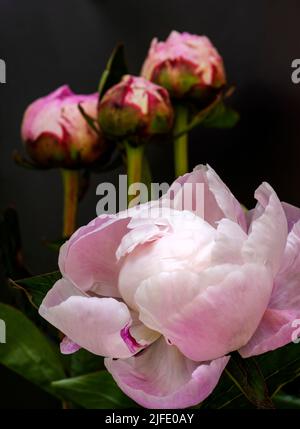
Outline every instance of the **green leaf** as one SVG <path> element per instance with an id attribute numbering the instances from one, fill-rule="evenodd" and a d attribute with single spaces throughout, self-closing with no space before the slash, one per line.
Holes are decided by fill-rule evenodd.
<path id="1" fill-rule="evenodd" d="M 263 375 L 258 364 L 254 358 L 243 359 L 238 352 L 232 353 L 230 361 L 225 370 L 229 377 L 249 401 L 257 408 L 274 408 L 274 407 L 268 393 L 268 389 Z"/>
<path id="2" fill-rule="evenodd" d="M 291 343 L 276 350 L 257 357 L 258 362 L 263 371 L 268 387 L 271 396 L 273 396 L 285 385 L 300 376 L 300 345 L 298 344 Z"/>
<path id="3" fill-rule="evenodd" d="M 239 389 L 226 372 L 224 371 L 220 380 L 217 386 L 212 393 L 201 405 L 201 409 L 211 409 L 232 408 L 232 404 L 238 397 L 243 404 L 239 404 L 239 408 L 245 407 L 249 408 L 250 403 L 245 396 L 241 393 Z"/>
<path id="4" fill-rule="evenodd" d="M 123 393 L 118 387 L 111 376 L 106 370 L 97 372 L 72 378 L 56 381 L 52 383 L 53 389 L 62 397 L 67 401 L 71 401 L 87 409 L 102 409 L 125 408 L 138 407 L 135 403 L 126 396 Z"/>
<path id="5" fill-rule="evenodd" d="M 114 85 L 120 82 L 121 78 L 128 73 L 128 69 L 125 58 L 124 44 L 120 44 L 115 47 L 109 59 L 105 69 L 100 79 L 99 88 L 98 87 L 99 95 L 99 101 L 108 89 Z"/>
<path id="6" fill-rule="evenodd" d="M 273 402 L 275 403 L 276 408 L 281 409 L 300 409 L 300 398 L 298 397 L 293 396 L 284 394 L 278 394 L 273 398 Z"/>
<path id="7" fill-rule="evenodd" d="M 195 115 L 193 117 L 186 127 L 179 132 L 177 134 L 176 130 L 175 130 L 173 138 L 176 139 L 187 133 L 196 127 L 204 122 L 205 120 L 220 102 L 221 102 L 222 98 L 222 94 L 219 94 L 208 106 L 200 111 Z"/>
<path id="8" fill-rule="evenodd" d="M 16 150 L 15 150 L 12 155 L 14 162 L 19 166 L 27 169 L 36 170 L 46 170 L 50 168 L 48 167 L 41 166 L 35 163 L 31 160 L 26 158 Z"/>
<path id="9" fill-rule="evenodd" d="M 239 113 L 222 102 L 218 103 L 214 109 L 209 113 L 201 123 L 202 126 L 209 128 L 232 128 L 236 125 L 239 120 Z"/>
<path id="10" fill-rule="evenodd" d="M 71 360 L 69 369 L 71 376 L 75 377 L 81 375 L 98 371 L 104 369 L 103 358 L 88 351 L 84 349 L 81 349 L 74 353 L 70 356 Z"/>
<path id="11" fill-rule="evenodd" d="M 173 136 L 174 139 L 178 138 L 192 130 L 194 128 L 200 125 L 209 128 L 231 128 L 235 126 L 239 119 L 239 114 L 234 110 L 225 104 L 224 100 L 230 96 L 232 92 L 232 87 L 226 92 L 220 92 L 210 104 L 200 111 L 194 115 L 189 123 L 186 128 Z"/>
<path id="12" fill-rule="evenodd" d="M 273 398 L 282 387 L 296 378 L 300 376 L 300 345 L 292 343 L 278 349 L 261 355 L 256 357 L 256 361 L 262 373 L 266 383 L 270 397 Z M 217 387 L 207 400 L 203 402 L 202 408 L 235 408 L 249 407 L 249 403 L 236 385 L 230 378 L 228 373 L 224 372 Z M 252 358 L 249 358 L 244 360 L 247 361 Z"/>
<path id="13" fill-rule="evenodd" d="M 45 274 L 18 280 L 14 281 L 10 281 L 11 285 L 25 292 L 31 303 L 37 308 L 39 307 L 43 299 L 49 290 L 51 289 L 55 282 L 61 278 L 61 274 L 58 270 L 54 272 Z"/>
<path id="14" fill-rule="evenodd" d="M 51 386 L 51 382 L 65 377 L 64 371 L 60 359 L 59 354 L 38 329 L 37 327 L 18 310 L 5 304 L 0 303 L 0 318 L 5 322 L 6 328 L 6 343 L 0 343 L 0 363 L 28 380 L 53 394 Z"/>
<path id="15" fill-rule="evenodd" d="M 52 240 L 47 240 L 47 239 L 43 241 L 43 243 L 47 248 L 56 252 L 60 252 L 59 251 L 62 245 L 66 242 L 66 238 L 58 238 L 60 239 Z"/>
<path id="16" fill-rule="evenodd" d="M 87 114 L 81 104 L 78 104 L 78 108 L 81 114 L 86 121 L 87 123 L 93 131 L 99 135 L 101 135 L 100 129 L 99 128 L 97 119 L 92 117 Z"/>

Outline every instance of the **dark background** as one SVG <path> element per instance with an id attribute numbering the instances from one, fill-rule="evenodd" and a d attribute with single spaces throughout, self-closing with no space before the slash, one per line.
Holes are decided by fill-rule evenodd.
<path id="1" fill-rule="evenodd" d="M 21 149 L 20 126 L 23 113 L 29 103 L 67 82 L 76 93 L 90 93 L 96 90 L 99 78 L 108 57 L 117 42 L 124 41 L 131 73 L 138 74 L 152 37 L 163 39 L 174 29 L 209 36 L 223 57 L 229 81 L 238 87 L 230 103 L 241 113 L 241 121 L 234 130 L 194 130 L 191 136 L 190 153 L 190 167 L 207 162 L 217 171 L 239 199 L 248 206 L 252 206 L 254 189 L 265 179 L 277 190 L 281 199 L 300 206 L 300 86 L 291 82 L 291 64 L 293 59 L 300 58 L 300 0 L 223 0 L 125 0 L 0 0 L 0 57 L 7 63 L 7 83 L 0 86 L 0 211 L 10 205 L 16 206 L 19 214 L 25 257 L 30 270 L 35 274 L 56 269 L 56 255 L 42 245 L 42 238 L 54 239 L 60 236 L 62 203 L 60 176 L 57 170 L 44 172 L 25 170 L 15 165 L 11 157 L 13 149 Z M 55 406 L 39 389 L 32 388 L 12 373 L 1 370 L 0 406 L 38 407 Z M 172 153 L 168 146 L 150 148 L 149 157 L 155 181 L 173 181 Z M 110 173 L 94 175 L 88 194 L 80 206 L 79 224 L 85 224 L 94 217 L 98 198 L 95 192 L 97 184 L 103 181 L 116 182 L 120 169 Z"/>

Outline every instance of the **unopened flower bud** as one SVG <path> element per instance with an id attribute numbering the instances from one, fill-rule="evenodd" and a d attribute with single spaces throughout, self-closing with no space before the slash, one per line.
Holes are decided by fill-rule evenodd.
<path id="1" fill-rule="evenodd" d="M 167 89 L 172 97 L 179 98 L 187 97 L 194 98 L 202 98 L 206 94 L 209 89 L 217 89 L 223 86 L 226 82 L 226 78 L 222 58 L 210 41 L 206 36 L 200 36 L 187 33 L 180 33 L 173 31 L 165 42 L 160 42 L 156 39 L 153 40 L 147 57 L 142 68 L 142 76 Z"/>
<path id="2" fill-rule="evenodd" d="M 119 84 L 112 87 L 106 92 L 99 105 L 99 124 L 104 134 L 111 138 L 120 140 L 129 139 L 133 140 L 137 142 L 145 141 L 156 135 L 164 134 L 169 132 L 173 123 L 173 112 L 168 93 L 165 89 L 141 77 L 137 77 L 125 75 Z"/>
<path id="3" fill-rule="evenodd" d="M 104 138 L 98 133 L 92 130 L 78 109 L 79 103 L 82 107 L 88 116 L 96 118 L 97 114 L 98 94 L 84 95 L 77 95 L 72 92 L 68 86 L 62 86 L 52 93 L 33 102 L 27 109 L 24 115 L 22 126 L 21 135 L 27 150 L 33 161 L 39 165 L 47 167 L 78 168 L 87 166 L 97 161 L 101 156 L 105 149 Z"/>

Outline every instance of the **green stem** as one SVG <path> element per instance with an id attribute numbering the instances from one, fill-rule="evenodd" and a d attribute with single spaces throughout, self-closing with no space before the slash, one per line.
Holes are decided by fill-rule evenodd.
<path id="1" fill-rule="evenodd" d="M 137 182 L 141 182 L 142 174 L 143 159 L 144 145 L 132 146 L 129 142 L 125 142 L 126 153 L 127 157 L 127 172 L 128 190 L 130 185 Z M 132 200 L 136 195 L 128 195 L 128 207 Z"/>
<path id="2" fill-rule="evenodd" d="M 188 158 L 188 133 L 184 133 L 174 140 L 174 153 L 175 173 L 176 177 L 183 175 L 189 171 Z M 178 134 L 183 131 L 187 127 L 188 121 L 188 108 L 182 104 L 178 104 L 175 108 L 175 116 L 174 135 Z"/>
<path id="3" fill-rule="evenodd" d="M 76 228 L 76 223 L 78 203 L 79 185 L 79 170 L 73 170 L 61 169 L 63 183 L 64 193 L 64 203 L 63 226 L 63 237 L 67 238 L 70 237 Z"/>
<path id="4" fill-rule="evenodd" d="M 151 199 L 151 195 L 152 187 L 151 189 L 152 180 L 152 176 L 150 166 L 148 160 L 146 156 L 145 155 L 143 159 L 142 176 L 142 182 L 147 186 L 148 192 L 148 201 L 152 200 Z"/>

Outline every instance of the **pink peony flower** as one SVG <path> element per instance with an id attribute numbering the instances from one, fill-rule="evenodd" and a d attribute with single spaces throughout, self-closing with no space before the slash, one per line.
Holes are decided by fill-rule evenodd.
<path id="1" fill-rule="evenodd" d="M 300 209 L 281 203 L 271 186 L 264 182 L 255 192 L 257 207 L 246 215 L 242 207 L 211 167 L 200 166 L 191 173 L 180 177 L 160 201 L 148 203 L 117 215 L 101 216 L 79 229 L 61 249 L 59 260 L 60 269 L 63 276 L 48 293 L 40 308 L 40 314 L 68 337 L 61 344 L 62 352 L 69 353 L 83 347 L 95 354 L 105 356 L 105 365 L 123 391 L 141 405 L 150 408 L 183 408 L 197 404 L 206 398 L 216 385 L 232 351 L 239 350 L 242 356 L 251 356 L 281 347 L 291 341 L 293 319 L 300 316 L 299 280 L 300 270 L 299 256 L 300 244 Z M 198 184 L 204 184 L 204 216 L 193 210 Z M 180 197 L 182 191 L 190 194 L 184 196 L 184 208 Z"/>
<path id="2" fill-rule="evenodd" d="M 91 129 L 79 111 L 78 106 L 80 104 L 88 115 L 95 118 L 97 117 L 98 94 L 84 95 L 77 95 L 72 92 L 69 87 L 65 85 L 48 95 L 33 102 L 27 109 L 24 115 L 21 132 L 22 138 L 31 157 L 37 164 L 50 167 L 60 167 L 69 168 L 86 166 L 98 160 L 105 148 L 104 139 Z"/>
<path id="3" fill-rule="evenodd" d="M 169 132 L 173 123 L 173 112 L 168 93 L 165 89 L 156 85 L 141 77 L 137 77 L 125 75 L 119 84 L 115 85 L 106 92 L 99 105 L 99 122 L 102 130 L 110 137 L 119 139 L 136 137 L 146 139 L 155 135 L 164 134 Z"/>
<path id="4" fill-rule="evenodd" d="M 153 39 L 146 59 L 142 68 L 142 76 L 166 88 L 172 96 L 181 98 L 187 96 L 199 98 L 209 88 L 219 88 L 225 84 L 226 78 L 222 59 L 218 52 L 207 37 L 172 31 L 168 38 L 165 42 L 158 42 L 158 39 Z"/>

